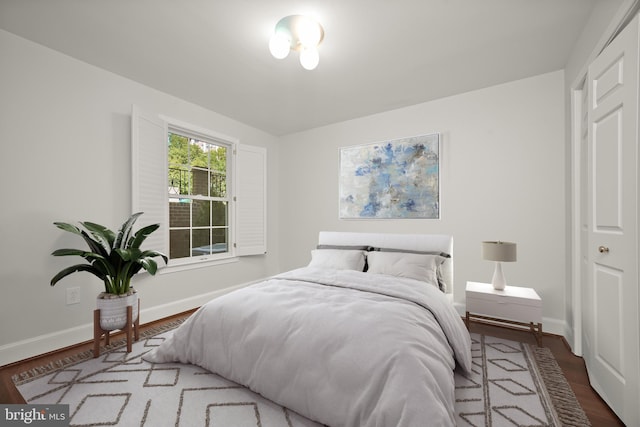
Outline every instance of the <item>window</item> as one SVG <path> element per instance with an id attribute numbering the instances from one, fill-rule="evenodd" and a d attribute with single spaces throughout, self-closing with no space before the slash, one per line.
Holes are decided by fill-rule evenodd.
<path id="1" fill-rule="evenodd" d="M 231 161 L 227 159 L 232 150 L 232 144 L 203 137 L 195 137 L 180 129 L 168 128 L 168 194 L 169 216 L 169 257 L 173 260 L 194 257 L 202 259 L 209 256 L 227 254 L 229 250 L 229 206 L 228 180 Z"/>
<path id="2" fill-rule="evenodd" d="M 248 255 L 264 254 L 266 250 L 266 149 L 242 144 L 235 139 L 195 126 L 142 111 L 134 106 L 132 116 L 132 206 L 134 212 L 146 212 L 139 220 L 140 226 L 155 223 L 160 223 L 159 232 L 152 234 L 145 242 L 145 248 L 160 250 L 170 256 L 169 267 L 189 268 L 190 266 Z"/>

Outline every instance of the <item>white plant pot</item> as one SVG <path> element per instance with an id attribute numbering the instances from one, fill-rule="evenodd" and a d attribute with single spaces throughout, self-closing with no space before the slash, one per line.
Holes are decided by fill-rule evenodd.
<path id="1" fill-rule="evenodd" d="M 99 294 L 96 301 L 97 307 L 100 311 L 100 326 L 102 330 L 109 331 L 119 329 L 123 329 L 127 323 L 127 307 L 132 305 L 132 322 L 135 322 L 138 317 L 138 296 L 135 290 L 130 290 L 129 294 L 121 295 L 116 295 L 104 293 Z"/>

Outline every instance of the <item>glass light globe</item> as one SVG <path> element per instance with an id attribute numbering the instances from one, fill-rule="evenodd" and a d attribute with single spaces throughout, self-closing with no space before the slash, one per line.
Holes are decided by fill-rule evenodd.
<path id="1" fill-rule="evenodd" d="M 290 50 L 290 39 L 287 35 L 282 32 L 276 32 L 271 38 L 269 44 L 269 48 L 271 53 L 274 57 L 278 59 L 282 59 L 286 57 Z"/>
<path id="2" fill-rule="evenodd" d="M 319 24 L 311 18 L 303 16 L 298 19 L 296 29 L 298 38 L 300 42 L 303 46 L 312 47 L 317 46 L 320 41 L 321 37 L 321 32 Z"/>
<path id="3" fill-rule="evenodd" d="M 307 70 L 312 70 L 316 68 L 319 62 L 319 53 L 317 49 L 313 47 L 304 47 L 300 53 L 300 62 L 303 68 Z"/>

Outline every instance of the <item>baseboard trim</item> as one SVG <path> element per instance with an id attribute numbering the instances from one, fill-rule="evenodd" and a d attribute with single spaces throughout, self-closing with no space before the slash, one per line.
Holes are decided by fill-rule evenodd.
<path id="1" fill-rule="evenodd" d="M 566 329 L 566 322 L 562 320 L 553 318 L 544 317 L 542 318 L 543 324 L 543 332 L 546 332 L 564 337 Z"/>
<path id="2" fill-rule="evenodd" d="M 82 343 L 93 339 L 93 323 L 88 323 L 68 329 L 38 336 L 24 340 L 0 346 L 0 367 L 22 361 L 43 354 Z M 212 299 L 219 297 L 235 290 L 258 282 L 258 280 L 202 294 L 165 304 L 147 308 L 140 311 L 140 318 L 141 324 L 151 322 L 172 316 L 178 313 L 185 312 L 201 306 Z"/>
<path id="3" fill-rule="evenodd" d="M 579 350 L 575 348 L 575 342 L 574 329 L 570 327 L 570 326 L 567 322 L 565 325 L 565 330 L 564 334 L 565 340 L 569 349 L 574 355 L 582 357 L 582 355 L 581 351 L 577 351 L 575 350 Z"/>

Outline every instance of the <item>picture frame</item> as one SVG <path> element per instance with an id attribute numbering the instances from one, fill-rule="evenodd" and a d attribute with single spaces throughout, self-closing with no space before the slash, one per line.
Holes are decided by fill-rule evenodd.
<path id="1" fill-rule="evenodd" d="M 340 148 L 340 158 L 339 219 L 440 219 L 440 166 L 441 138 L 439 133 L 429 134 Z"/>

